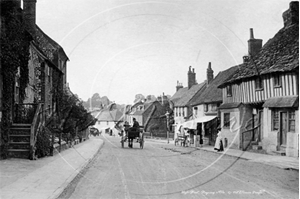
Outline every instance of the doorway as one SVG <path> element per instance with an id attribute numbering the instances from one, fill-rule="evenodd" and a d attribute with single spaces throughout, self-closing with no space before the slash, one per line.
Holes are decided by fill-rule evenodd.
<path id="1" fill-rule="evenodd" d="M 287 112 L 280 112 L 280 131 L 279 140 L 280 148 L 281 150 L 285 150 L 287 141 Z"/>

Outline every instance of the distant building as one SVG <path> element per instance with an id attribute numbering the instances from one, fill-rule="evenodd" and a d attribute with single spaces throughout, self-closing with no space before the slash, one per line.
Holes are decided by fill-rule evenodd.
<path id="1" fill-rule="evenodd" d="M 192 105 L 191 103 L 193 98 L 197 95 L 198 95 L 204 91 L 206 87 L 206 82 L 201 83 L 197 84 L 195 71 L 190 66 L 188 72 L 188 85 L 187 87 L 183 87 L 182 83 L 177 82 L 176 91 L 176 93 L 170 98 L 173 103 L 174 125 L 173 130 L 174 128 L 174 135 L 176 139 L 178 131 L 177 130 L 179 125 L 189 120 L 193 119 L 193 112 Z"/>
<path id="2" fill-rule="evenodd" d="M 189 119 L 193 115 L 192 108 L 190 103 L 192 98 L 199 92 L 203 92 L 205 88 L 206 83 L 204 82 L 200 84 L 196 84 L 196 75 L 195 71 L 190 68 L 192 67 L 189 67 L 188 76 L 188 85 L 187 87 L 183 87 L 182 83 L 177 82 L 176 91 L 176 92 L 171 98 L 172 103 L 173 101 L 174 107 L 174 116 L 175 124 L 182 123 Z"/>
<path id="3" fill-rule="evenodd" d="M 207 82 L 205 90 L 196 94 L 191 100 L 191 104 L 193 108 L 193 118 L 197 126 L 197 130 L 203 134 L 204 138 L 204 144 L 214 145 L 218 133 L 217 129 L 219 125 L 220 121 L 220 113 L 218 108 L 222 104 L 223 100 L 222 96 L 222 89 L 218 88 L 219 85 L 223 83 L 226 79 L 237 71 L 238 67 L 233 67 L 226 70 L 222 71 L 214 78 L 213 71 L 210 62 L 207 69 Z"/>
<path id="4" fill-rule="evenodd" d="M 131 125 L 134 117 L 139 122 L 140 126 L 144 126 L 144 130 L 147 134 L 148 135 L 156 137 L 167 137 L 167 126 L 166 115 L 165 115 L 168 109 L 165 105 L 169 103 L 167 98 L 165 96 L 161 97 L 158 97 L 157 100 L 148 102 L 138 102 L 131 107 L 131 111 L 127 114 L 127 120 Z M 164 101 L 162 100 L 165 99 Z"/>
<path id="5" fill-rule="evenodd" d="M 100 110 L 95 116 L 95 117 L 97 120 L 96 124 L 93 126 L 96 128 L 102 133 L 106 133 L 110 134 L 114 136 L 117 136 L 120 131 L 120 130 L 118 127 L 118 125 L 123 123 L 124 121 L 124 110 L 122 109 L 118 109 L 112 108 L 114 109 L 107 108 L 106 109 Z"/>

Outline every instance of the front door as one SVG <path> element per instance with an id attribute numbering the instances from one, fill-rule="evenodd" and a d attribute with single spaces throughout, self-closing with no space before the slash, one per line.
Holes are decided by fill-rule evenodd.
<path id="1" fill-rule="evenodd" d="M 279 143 L 280 141 L 280 146 L 282 147 L 286 147 L 287 135 L 287 112 L 281 112 L 280 115 L 280 139 Z"/>
<path id="2" fill-rule="evenodd" d="M 259 143 L 260 142 L 262 141 L 263 129 L 263 111 L 259 111 L 258 114 L 258 124 L 257 122 L 258 128 L 258 135 L 257 139 Z"/>

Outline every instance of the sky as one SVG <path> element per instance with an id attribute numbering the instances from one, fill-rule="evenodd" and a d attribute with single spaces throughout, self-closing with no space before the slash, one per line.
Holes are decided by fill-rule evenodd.
<path id="1" fill-rule="evenodd" d="M 151 95 L 159 96 L 163 94 L 171 96 L 175 94 L 177 81 L 187 87 L 187 74 L 189 66 L 195 69 L 197 83 L 205 82 L 207 65 L 210 61 L 215 76 L 220 72 L 238 64 L 242 63 L 242 57 L 248 53 L 248 46 L 247 42 L 250 36 L 249 28 L 253 28 L 255 38 L 263 39 L 263 45 L 283 27 L 282 13 L 288 9 L 290 1 L 282 0 L 162 0 L 38 0 L 36 7 L 36 21 L 38 26 L 49 36 L 62 46 L 70 60 L 67 64 L 67 80 L 72 91 L 85 101 L 95 93 L 99 93 L 100 97 L 105 96 L 119 104 L 132 104 L 136 94 Z"/>

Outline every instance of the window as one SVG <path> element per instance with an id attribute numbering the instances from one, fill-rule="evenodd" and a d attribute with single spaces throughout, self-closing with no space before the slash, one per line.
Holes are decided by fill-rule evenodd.
<path id="1" fill-rule="evenodd" d="M 225 128 L 229 128 L 230 126 L 230 113 L 224 113 L 224 122 L 223 127 Z"/>
<path id="2" fill-rule="evenodd" d="M 232 96 L 232 87 L 233 86 L 229 85 L 226 87 L 227 95 L 228 96 Z"/>
<path id="3" fill-rule="evenodd" d="M 211 107 L 212 112 L 213 111 L 217 111 L 217 104 L 212 104 Z"/>
<path id="4" fill-rule="evenodd" d="M 280 75 L 276 74 L 278 75 L 276 75 L 273 77 L 274 81 L 274 87 L 281 87 L 281 80 Z"/>
<path id="5" fill-rule="evenodd" d="M 289 111 L 288 122 L 288 128 L 289 132 L 295 132 L 295 111 L 291 111 L 290 113 Z"/>
<path id="6" fill-rule="evenodd" d="M 256 90 L 260 90 L 263 89 L 262 79 L 260 77 L 256 79 L 255 82 L 255 88 Z"/>
<path id="7" fill-rule="evenodd" d="M 194 107 L 194 115 L 197 116 L 198 108 L 199 107 Z"/>
<path id="8" fill-rule="evenodd" d="M 273 109 L 275 110 L 272 110 L 272 130 L 278 130 L 279 128 L 279 111 L 277 109 Z"/>
<path id="9" fill-rule="evenodd" d="M 208 112 L 208 104 L 204 104 L 204 112 Z"/>
<path id="10" fill-rule="evenodd" d="M 14 95 L 15 99 L 15 103 L 18 104 L 19 102 L 19 98 L 20 86 L 19 82 L 20 80 L 18 76 L 16 76 L 15 79 L 15 97 Z"/>

